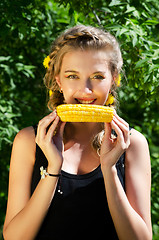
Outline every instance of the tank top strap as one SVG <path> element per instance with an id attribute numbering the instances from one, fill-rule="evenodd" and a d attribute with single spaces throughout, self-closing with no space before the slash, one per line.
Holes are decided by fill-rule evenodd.
<path id="1" fill-rule="evenodd" d="M 35 134 L 36 137 L 37 134 L 37 129 L 38 125 L 36 124 L 32 126 L 34 130 Z"/>
<path id="2" fill-rule="evenodd" d="M 31 192 L 31 196 L 34 191 L 37 185 L 40 180 L 41 177 L 40 172 L 40 167 L 43 166 L 45 168 L 47 168 L 48 164 L 47 160 L 43 152 L 40 147 L 36 144 L 36 148 L 35 159 L 34 167 L 32 177 Z M 37 124 L 32 126 L 33 127 L 35 132 L 35 137 L 37 134 L 37 127 L 38 125 Z"/>
<path id="3" fill-rule="evenodd" d="M 119 159 L 116 164 L 117 173 L 121 183 L 125 191 L 125 158 L 126 152 L 124 152 Z M 114 130 L 113 134 L 117 136 L 116 132 Z M 129 132 L 132 128 L 133 127 L 129 127 Z"/>

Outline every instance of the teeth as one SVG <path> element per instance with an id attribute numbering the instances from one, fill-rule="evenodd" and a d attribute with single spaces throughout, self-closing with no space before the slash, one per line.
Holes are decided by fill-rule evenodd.
<path id="1" fill-rule="evenodd" d="M 81 100 L 77 99 L 79 103 L 84 104 L 89 104 L 93 102 L 94 102 L 94 100 L 88 101 Z"/>

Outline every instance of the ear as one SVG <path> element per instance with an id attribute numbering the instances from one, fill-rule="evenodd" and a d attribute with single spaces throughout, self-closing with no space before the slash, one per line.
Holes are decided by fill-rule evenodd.
<path id="1" fill-rule="evenodd" d="M 56 75 L 55 78 L 56 81 L 60 89 L 61 89 L 61 85 L 60 76 L 58 75 Z"/>
<path id="2" fill-rule="evenodd" d="M 122 75 L 118 74 L 114 76 L 113 78 L 114 86 L 115 84 L 118 88 L 120 85 L 121 80 L 121 76 Z"/>

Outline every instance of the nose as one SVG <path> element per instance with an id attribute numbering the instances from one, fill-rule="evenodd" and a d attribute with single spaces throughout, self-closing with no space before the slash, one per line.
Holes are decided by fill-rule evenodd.
<path id="1" fill-rule="evenodd" d="M 87 79 L 81 83 L 80 88 L 80 92 L 82 93 L 91 94 L 93 91 L 93 87 L 89 78 Z"/>

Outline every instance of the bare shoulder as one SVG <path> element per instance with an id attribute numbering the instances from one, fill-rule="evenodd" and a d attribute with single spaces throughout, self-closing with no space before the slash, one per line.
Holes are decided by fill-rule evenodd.
<path id="1" fill-rule="evenodd" d="M 19 155 L 23 155 L 23 161 L 25 158 L 25 156 L 28 156 L 27 159 L 31 159 L 31 160 L 33 164 L 35 159 L 34 157 L 36 148 L 35 137 L 35 133 L 34 128 L 30 126 L 30 127 L 25 128 L 19 131 L 16 136 L 13 143 L 12 155 L 13 159 L 15 154 L 17 156 L 16 159 L 19 159 L 17 158 Z"/>
<path id="2" fill-rule="evenodd" d="M 140 158 L 138 158 L 139 156 L 142 161 L 141 155 L 142 156 L 146 156 L 144 155 L 148 156 L 146 157 L 149 161 L 149 148 L 148 143 L 144 135 L 137 131 L 138 130 L 132 129 L 130 131 L 130 145 L 126 152 L 127 158 L 128 161 L 132 161 L 132 157 L 134 160 L 134 161 Z"/>
<path id="3" fill-rule="evenodd" d="M 134 129 L 131 129 L 130 132 L 130 139 L 131 145 L 129 146 L 134 147 L 136 146 L 137 147 L 140 145 L 144 146 L 142 145 L 148 146 L 147 140 L 146 140 L 145 136 L 141 133 Z"/>
<path id="4" fill-rule="evenodd" d="M 33 127 L 31 126 L 29 127 L 27 127 L 19 131 L 16 136 L 14 141 L 35 141 L 35 132 Z"/>

